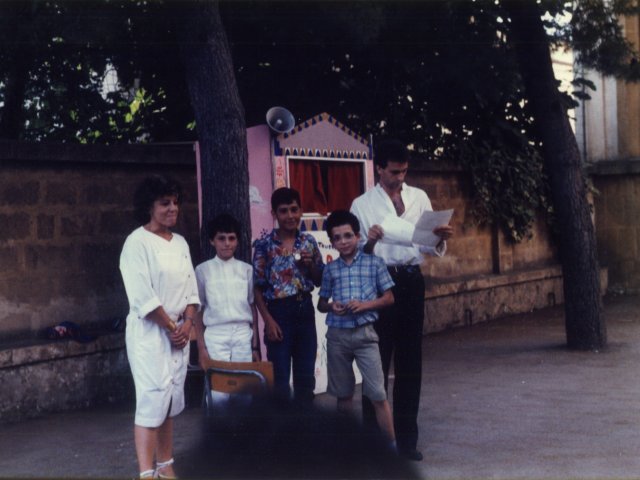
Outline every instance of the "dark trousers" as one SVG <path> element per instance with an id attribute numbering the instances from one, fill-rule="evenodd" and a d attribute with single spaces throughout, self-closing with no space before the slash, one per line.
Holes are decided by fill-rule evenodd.
<path id="1" fill-rule="evenodd" d="M 379 318 L 374 325 L 379 337 L 379 345 L 385 381 L 385 388 L 388 392 L 388 378 L 392 355 L 394 365 L 393 416 L 397 445 L 400 452 L 417 448 L 418 428 L 417 420 L 420 398 L 422 374 L 422 342 L 424 311 L 424 279 L 418 267 L 417 267 L 398 268 L 390 267 L 389 270 L 395 283 L 393 290 L 395 301 L 393 306 L 380 311 Z M 363 419 L 367 426 L 375 426 L 375 415 L 373 407 L 369 400 L 363 396 Z"/>
<path id="2" fill-rule="evenodd" d="M 315 322 L 315 313 L 310 294 L 306 294 L 299 299 L 295 296 L 268 301 L 267 306 L 269 312 L 282 330 L 283 340 L 278 342 L 269 341 L 264 334 L 267 351 L 267 359 L 273 363 L 274 373 L 274 387 L 275 393 L 279 398 L 288 400 L 290 396 L 290 378 L 293 364 L 293 376 L 294 398 L 298 401 L 309 402 L 313 400 L 315 384 L 315 361 L 317 353 L 317 336 Z"/>

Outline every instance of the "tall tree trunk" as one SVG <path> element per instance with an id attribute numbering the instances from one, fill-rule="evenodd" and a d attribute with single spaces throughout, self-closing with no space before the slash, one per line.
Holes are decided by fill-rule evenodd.
<path id="1" fill-rule="evenodd" d="M 552 66 L 548 38 L 544 29 L 539 8 L 534 1 L 511 0 L 503 3 L 511 18 L 510 40 L 516 51 L 526 92 L 541 138 L 546 169 L 550 179 L 554 207 L 557 216 L 565 301 L 565 315 L 567 342 L 569 348 L 585 350 L 596 350 L 606 346 L 606 330 L 603 316 L 595 235 L 586 194 L 586 187 L 581 167 L 581 159 L 577 143 L 569 122 L 566 109 L 560 97 Z"/>
<path id="2" fill-rule="evenodd" d="M 237 257 L 248 261 L 250 254 L 250 225 L 248 159 L 244 110 L 238 92 L 230 50 L 220 16 L 217 2 L 207 1 L 177 2 L 174 18 L 180 43 L 180 55 L 184 64 L 189 93 L 195 117 L 201 156 L 202 215 L 204 227 L 209 218 L 221 213 L 229 213 L 235 216 L 243 226 Z M 206 259 L 212 255 L 212 250 L 203 227 L 201 234 L 202 253 Z"/>

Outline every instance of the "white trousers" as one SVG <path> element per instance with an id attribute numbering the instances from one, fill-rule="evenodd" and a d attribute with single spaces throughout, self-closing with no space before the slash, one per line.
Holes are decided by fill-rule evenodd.
<path id="1" fill-rule="evenodd" d="M 206 327 L 204 334 L 205 344 L 210 358 L 214 360 L 237 362 L 252 362 L 252 338 L 253 334 L 252 325 L 247 322 L 232 323 L 210 326 Z M 225 405 L 229 399 L 229 394 L 220 392 L 212 391 L 213 402 L 216 407 L 221 407 Z M 247 395 L 238 395 L 234 400 L 246 402 L 251 398 Z"/>

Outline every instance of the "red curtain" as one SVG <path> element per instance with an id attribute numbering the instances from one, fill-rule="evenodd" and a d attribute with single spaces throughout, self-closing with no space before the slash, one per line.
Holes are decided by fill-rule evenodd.
<path id="1" fill-rule="evenodd" d="M 328 164 L 328 184 L 327 193 L 328 203 L 327 207 L 330 212 L 341 209 L 349 210 L 354 199 L 363 193 L 363 164 L 359 162 L 347 163 L 349 162 L 332 162 Z"/>
<path id="2" fill-rule="evenodd" d="M 327 215 L 327 197 L 324 190 L 321 171 L 318 161 L 306 161 L 290 160 L 289 165 L 290 186 L 300 193 L 302 205 L 303 213 L 318 212 L 323 215 Z"/>
<path id="3" fill-rule="evenodd" d="M 324 215 L 335 210 L 342 209 L 349 210 L 352 202 L 356 197 L 363 193 L 363 166 L 361 162 L 289 160 L 289 168 L 290 184 L 292 188 L 298 190 L 301 196 L 302 208 L 304 213 L 317 212 Z M 326 170 L 326 189 L 323 183 L 322 168 Z"/>

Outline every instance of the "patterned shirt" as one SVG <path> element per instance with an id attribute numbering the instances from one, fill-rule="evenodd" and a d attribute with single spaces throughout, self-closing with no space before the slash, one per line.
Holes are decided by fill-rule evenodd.
<path id="1" fill-rule="evenodd" d="M 327 265 L 324 270 L 319 295 L 322 298 L 328 299 L 332 297 L 334 302 L 348 303 L 352 299 L 363 301 L 373 300 L 395 285 L 383 260 L 379 257 L 358 251 L 351 264 L 347 265 L 342 258 L 338 258 Z M 336 315 L 330 311 L 327 315 L 326 323 L 329 327 L 346 328 L 353 328 L 377 321 L 378 312 L 373 310 L 358 314 Z"/>
<path id="2" fill-rule="evenodd" d="M 292 252 L 287 251 L 283 246 L 275 229 L 254 242 L 253 266 L 254 270 L 254 285 L 263 288 L 263 295 L 265 299 L 270 300 L 284 298 L 296 295 L 302 292 L 311 292 L 314 287 L 312 280 L 297 266 L 294 255 L 296 252 L 307 251 L 312 253 L 312 260 L 321 270 L 324 266 L 321 253 L 315 239 L 309 234 L 297 231 Z"/>

